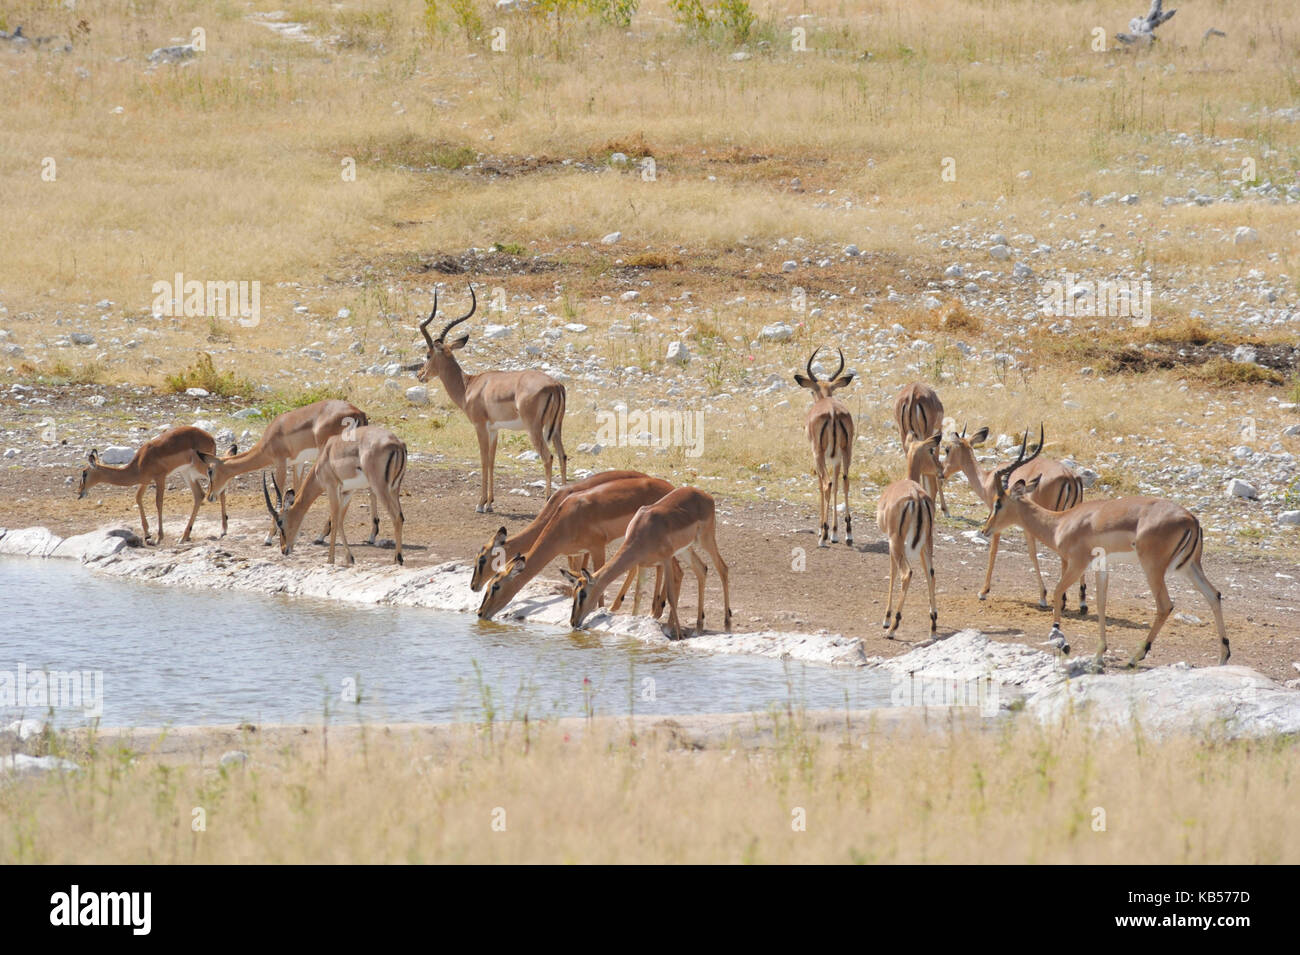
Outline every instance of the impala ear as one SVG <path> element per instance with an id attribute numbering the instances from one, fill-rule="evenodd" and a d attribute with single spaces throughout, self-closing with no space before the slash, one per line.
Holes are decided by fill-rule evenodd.
<path id="1" fill-rule="evenodd" d="M 469 339 L 469 335 L 467 334 L 455 340 L 448 346 L 449 350 L 458 350 L 464 347 L 467 343 Z"/>
<path id="2" fill-rule="evenodd" d="M 566 568 L 561 568 L 560 571 L 561 576 L 570 584 L 576 588 L 581 583 L 581 579 Z"/>
<path id="3" fill-rule="evenodd" d="M 198 456 L 205 465 L 211 465 L 216 463 L 220 460 L 217 456 L 200 451 L 196 452 Z"/>
<path id="4" fill-rule="evenodd" d="M 492 543 L 493 547 L 501 546 L 507 538 L 507 529 L 503 526 L 496 531 Z"/>
<path id="5" fill-rule="evenodd" d="M 88 461 L 92 466 L 96 466 L 98 463 L 98 456 L 96 450 L 92 449 L 88 455 Z"/>
<path id="6" fill-rule="evenodd" d="M 989 436 L 989 427 L 983 427 L 969 437 L 968 442 L 971 446 L 977 446 L 982 444 Z"/>
<path id="7" fill-rule="evenodd" d="M 237 444 L 232 443 L 230 447 L 227 455 L 232 457 L 238 454 L 239 450 Z"/>
<path id="8" fill-rule="evenodd" d="M 1022 479 L 1017 479 L 1010 488 L 1008 493 L 1013 496 L 1020 497 L 1038 486 L 1039 478 L 1035 478 L 1029 485 Z"/>
<path id="9" fill-rule="evenodd" d="M 796 373 L 794 376 L 794 380 L 799 387 L 804 388 L 808 388 L 812 386 L 813 382 L 808 378 L 801 374 Z"/>
<path id="10" fill-rule="evenodd" d="M 580 569 L 580 573 L 584 583 L 592 583 L 593 577 L 589 570 L 585 567 Z"/>
<path id="11" fill-rule="evenodd" d="M 526 559 L 524 555 L 520 554 L 514 557 L 507 569 L 507 577 L 517 577 L 524 571 L 526 564 Z"/>
<path id="12" fill-rule="evenodd" d="M 292 507 L 295 499 L 295 490 L 291 488 L 284 493 L 284 500 L 283 507 L 285 511 Z"/>
<path id="13" fill-rule="evenodd" d="M 835 380 L 831 385 L 831 391 L 837 390 L 850 384 L 853 380 L 855 376 L 854 373 L 848 373 Z"/>

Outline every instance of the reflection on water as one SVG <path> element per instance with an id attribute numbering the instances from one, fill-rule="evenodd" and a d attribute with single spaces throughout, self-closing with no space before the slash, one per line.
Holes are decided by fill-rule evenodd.
<path id="1" fill-rule="evenodd" d="M 94 674 L 102 678 L 102 724 L 108 726 L 266 722 L 372 721 L 445 721 L 480 718 L 488 706 L 501 718 L 598 714 L 762 711 L 791 702 L 813 708 L 888 706 L 889 678 L 859 670 L 840 670 L 740 655 L 709 656 L 587 632 L 566 633 L 479 621 L 477 617 L 412 608 L 371 607 L 225 591 L 197 590 L 104 578 L 70 562 L 0 559 L 0 591 L 4 604 L 0 635 L 0 718 L 44 718 L 49 711 L 30 687 L 56 670 L 63 674 L 59 702 L 76 704 L 54 710 L 59 725 L 83 724 L 94 710 Z M 85 671 L 84 696 L 71 698 L 68 691 L 83 688 L 69 671 Z"/>

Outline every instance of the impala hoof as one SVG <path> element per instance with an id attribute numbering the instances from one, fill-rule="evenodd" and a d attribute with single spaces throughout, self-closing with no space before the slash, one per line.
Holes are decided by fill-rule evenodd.
<path id="1" fill-rule="evenodd" d="M 1079 612 L 1081 616 L 1086 616 L 1088 609 L 1087 604 L 1080 604 L 1079 608 Z"/>
<path id="2" fill-rule="evenodd" d="M 983 591 L 978 594 L 978 599 L 981 601 L 985 601 L 988 596 L 988 591 Z"/>
<path id="3" fill-rule="evenodd" d="M 1049 605 L 1044 596 L 1040 596 L 1040 599 L 1038 605 L 1041 609 L 1048 609 Z"/>
<path id="4" fill-rule="evenodd" d="M 479 503 L 476 507 L 476 513 L 484 513 L 486 509 L 484 504 Z"/>

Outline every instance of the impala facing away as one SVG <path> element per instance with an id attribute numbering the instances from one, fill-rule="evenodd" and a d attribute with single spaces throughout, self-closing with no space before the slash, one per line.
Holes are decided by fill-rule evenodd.
<path id="1" fill-rule="evenodd" d="M 1038 484 L 1028 497 L 1032 502 L 1054 511 L 1066 511 L 1082 501 L 1083 485 L 1081 479 L 1062 463 L 1042 458 L 1023 463 L 1013 476 L 1029 482 L 1038 477 Z M 967 438 L 965 427 L 960 434 L 951 433 L 946 447 L 944 479 L 960 472 L 964 473 L 972 490 L 987 507 L 992 507 L 997 495 L 998 479 L 995 471 L 985 471 L 976 460 L 973 448 L 983 444 L 990 431 L 986 426 Z M 1026 530 L 1027 547 L 1040 592 L 1039 606 L 1047 608 L 1047 594 L 1038 559 L 1038 541 Z M 985 581 L 978 598 L 985 601 L 989 592 L 1001 534 L 994 533 L 991 541 Z M 1079 613 L 1087 614 L 1086 581 L 1080 578 Z"/>
<path id="2" fill-rule="evenodd" d="M 279 484 L 275 485 L 279 510 L 272 504 L 265 474 L 262 482 L 266 506 L 278 532 L 282 555 L 290 555 L 305 517 L 313 502 L 323 493 L 328 495 L 331 523 L 328 562 L 334 564 L 336 538 L 341 537 L 348 567 L 354 563 L 343 524 L 352 495 L 363 488 L 378 496 L 393 522 L 396 548 L 395 563 L 403 564 L 402 537 L 404 517 L 400 504 L 400 490 L 407 463 L 407 447 L 391 430 L 381 426 L 362 426 L 351 432 L 334 436 L 328 440 L 300 488 L 287 490 L 281 500 Z"/>
<path id="3" fill-rule="evenodd" d="M 157 545 L 163 541 L 162 506 L 168 476 L 177 471 L 189 486 L 194 498 L 193 509 L 180 541 L 189 540 L 196 515 L 203 501 L 202 479 L 204 474 L 204 465 L 200 455 L 216 453 L 215 441 L 211 435 L 198 427 L 184 426 L 171 429 L 143 444 L 136 452 L 131 462 L 119 468 L 100 463 L 96 450 L 90 450 L 88 457 L 89 466 L 82 471 L 77 499 L 84 499 L 91 488 L 101 483 L 127 487 L 138 485 L 136 501 L 141 517 L 145 542 L 149 542 L 150 534 L 142 497 L 151 482 L 155 485 L 158 526 Z M 224 492 L 220 497 L 222 517 L 222 536 L 226 535 L 228 520 Z"/>
<path id="4" fill-rule="evenodd" d="M 661 565 L 670 609 L 669 622 L 673 640 L 682 639 L 682 633 L 677 612 L 680 578 L 674 574 L 673 558 L 695 546 L 702 547 L 711 557 L 723 588 L 725 630 L 731 631 L 732 615 L 729 599 L 728 567 L 718 551 L 715 536 L 715 505 L 711 495 L 692 487 L 684 487 L 674 490 L 653 504 L 640 508 L 627 525 L 623 543 L 612 559 L 594 575 L 585 569 L 575 578 L 571 624 L 576 630 L 596 606 L 600 598 L 611 583 L 626 572 L 642 566 Z M 701 599 L 700 630 L 703 617 Z"/>
<path id="5" fill-rule="evenodd" d="M 348 434 L 368 423 L 368 416 L 353 404 L 339 399 L 327 399 L 285 412 L 273 419 L 254 446 L 241 454 L 232 449 L 231 457 L 219 458 L 213 453 L 202 454 L 209 482 L 208 500 L 213 502 L 235 476 L 271 466 L 278 487 L 298 487 L 328 440 L 335 435 Z M 378 534 L 379 521 L 374 490 L 370 494 L 371 532 L 367 542 L 373 544 Z M 271 544 L 277 531 L 273 523 L 264 543 Z M 331 525 L 327 524 L 317 541 L 331 534 Z M 292 485 L 286 482 L 287 476 L 292 478 Z"/>
<path id="6" fill-rule="evenodd" d="M 569 494 L 555 510 L 550 520 L 536 536 L 527 552 L 514 554 L 502 569 L 487 583 L 478 613 L 479 618 L 489 619 L 507 606 L 523 587 L 557 557 L 581 553 L 589 554 L 594 568 L 599 571 L 605 564 L 606 549 L 610 542 L 623 538 L 631 520 L 644 506 L 656 503 L 674 490 L 669 482 L 634 472 L 633 476 L 605 481 L 579 493 Z M 705 568 L 696 558 L 701 594 L 701 619 Z"/>
<path id="7" fill-rule="evenodd" d="M 894 418 L 900 433 L 900 442 L 906 455 L 908 435 L 921 441 L 941 432 L 944 412 L 942 403 L 934 389 L 920 382 L 914 382 L 903 387 L 896 397 L 894 407 Z M 949 513 L 943 491 L 942 468 L 930 468 L 927 463 L 927 469 L 917 479 L 931 496 L 937 499 L 944 514 Z"/>
<path id="8" fill-rule="evenodd" d="M 852 415 L 841 401 L 833 396 L 835 391 L 851 383 L 854 374 L 841 375 L 845 364 L 843 353 L 839 351 L 840 366 L 828 380 L 818 380 L 812 368 L 818 349 L 809 358 L 806 368 L 807 376 L 795 374 L 794 379 L 798 385 L 811 391 L 815 398 L 806 418 L 806 433 L 812 446 L 820 502 L 818 547 L 838 542 L 838 489 L 842 477 L 845 506 L 845 544 L 853 544 L 850 508 L 849 475 L 855 431 Z"/>
<path id="9" fill-rule="evenodd" d="M 903 439 L 907 455 L 907 478 L 891 483 L 883 491 L 877 507 L 877 526 L 889 539 L 890 569 L 889 594 L 884 624 L 887 639 L 892 639 L 901 621 L 901 612 L 912 577 L 912 563 L 918 560 L 926 579 L 929 593 L 931 636 L 938 630 L 933 559 L 934 502 L 918 479 L 924 474 L 927 467 L 937 469 L 937 456 L 941 435 L 937 433 L 921 441 L 909 434 Z M 895 579 L 902 572 L 901 591 L 897 611 L 893 603 Z"/>
<path id="10" fill-rule="evenodd" d="M 546 502 L 536 518 L 525 528 L 513 537 L 509 536 L 506 528 L 502 526 L 482 548 L 475 562 L 470 584 L 472 590 L 476 592 L 482 589 L 485 583 L 504 568 L 509 556 L 526 553 L 537 540 L 566 498 L 575 494 L 583 493 L 607 482 L 632 478 L 643 478 L 648 477 L 641 472 L 630 470 L 609 470 L 592 475 L 581 481 L 561 487 Z M 570 568 L 576 570 L 577 565 Z"/>
<path id="11" fill-rule="evenodd" d="M 1053 598 L 1054 618 L 1051 638 L 1069 649 L 1059 627 L 1065 591 L 1092 566 L 1096 566 L 1099 642 L 1092 664 L 1100 668 L 1107 645 L 1105 631 L 1107 590 L 1109 566 L 1136 562 L 1141 566 L 1156 604 L 1156 614 L 1146 639 L 1130 659 L 1129 667 L 1135 667 L 1146 655 L 1173 608 L 1165 580 L 1170 571 L 1178 572 L 1204 596 L 1214 616 L 1220 640 L 1220 666 L 1229 660 L 1230 648 L 1223 617 L 1221 595 L 1207 579 L 1201 566 L 1203 532 L 1197 518 L 1185 508 L 1168 500 L 1148 497 L 1128 497 L 1115 500 L 1086 502 L 1061 513 L 1041 506 L 1031 499 L 1041 479 L 1017 480 L 1008 488 L 1009 475 L 1022 465 L 1028 432 L 1018 460 L 997 470 L 996 494 L 983 531 L 987 536 L 1015 523 L 1059 553 L 1063 569 Z M 1040 443 L 1029 462 L 1042 451 L 1043 433 L 1040 427 Z"/>
<path id="12" fill-rule="evenodd" d="M 492 512 L 494 499 L 494 473 L 498 434 L 501 430 L 525 430 L 543 462 L 546 475 L 546 493 L 549 498 L 552 488 L 552 452 L 546 445 L 552 444 L 559 460 L 561 485 L 567 484 L 567 458 L 562 441 L 562 426 L 566 403 L 566 391 L 563 385 L 541 371 L 491 371 L 466 375 L 453 353 L 466 345 L 468 334 L 449 342 L 446 336 L 456 326 L 470 318 L 476 310 L 476 298 L 471 284 L 472 305 L 469 312 L 445 325 L 435 340 L 426 329 L 437 313 L 437 292 L 429 317 L 418 326 L 428 346 L 427 359 L 417 373 L 417 379 L 424 383 L 435 376 L 440 380 L 450 399 L 465 412 L 477 433 L 481 467 L 481 489 L 477 512 Z"/>

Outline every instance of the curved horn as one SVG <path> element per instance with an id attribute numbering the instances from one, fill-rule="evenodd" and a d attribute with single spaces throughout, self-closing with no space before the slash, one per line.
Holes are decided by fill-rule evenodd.
<path id="1" fill-rule="evenodd" d="M 472 302 L 470 311 L 463 316 L 450 322 L 443 328 L 438 337 L 440 341 L 444 339 L 448 332 L 457 325 L 469 319 L 476 312 L 476 297 L 473 288 L 472 283 L 470 283 L 470 290 Z"/>
<path id="2" fill-rule="evenodd" d="M 830 378 L 831 381 L 838 379 L 840 375 L 844 370 L 845 366 L 845 359 L 843 355 L 842 348 L 838 349 L 840 362 L 839 367 L 835 373 Z"/>
<path id="3" fill-rule="evenodd" d="M 999 488 L 1005 493 L 1010 474 L 1022 466 L 1034 460 L 1042 451 L 1045 437 L 1043 427 L 1040 422 L 1040 441 L 1033 454 L 1026 458 L 1025 453 L 1028 446 L 1028 429 L 1025 431 L 1019 453 L 1015 461 L 998 469 L 995 473 Z"/>
<path id="4" fill-rule="evenodd" d="M 809 380 L 816 383 L 818 380 L 812 368 L 812 365 L 820 349 L 819 346 L 812 354 L 808 360 L 806 369 Z"/>
<path id="5" fill-rule="evenodd" d="M 278 525 L 280 520 L 280 516 L 277 512 L 271 501 L 270 492 L 267 485 L 267 477 L 266 472 L 263 472 L 263 486 L 265 503 L 268 511 Z"/>
<path id="6" fill-rule="evenodd" d="M 964 439 L 966 437 L 967 429 L 967 424 L 968 423 L 964 422 L 962 431 L 960 437 Z"/>
<path id="7" fill-rule="evenodd" d="M 433 347 L 434 343 L 427 330 L 428 325 L 432 322 L 436 314 L 438 294 L 435 287 L 435 292 L 432 311 L 428 317 L 419 325 L 419 329 L 430 349 Z"/>

